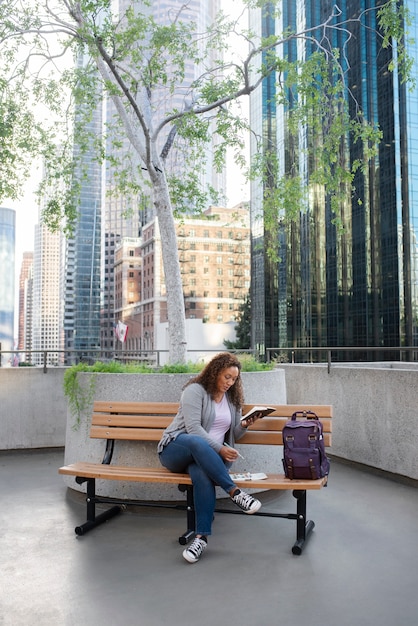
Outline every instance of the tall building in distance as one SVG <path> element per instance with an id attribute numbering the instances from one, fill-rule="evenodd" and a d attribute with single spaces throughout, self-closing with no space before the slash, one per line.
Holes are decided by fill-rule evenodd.
<path id="1" fill-rule="evenodd" d="M 58 365 L 60 361 L 59 352 L 61 340 L 60 333 L 60 283 L 61 261 L 61 236 L 59 232 L 51 233 L 41 221 L 35 227 L 35 233 L 33 265 L 32 316 L 32 334 L 31 347 L 33 351 L 31 362 L 37 365 L 43 364 L 43 351 L 48 349 L 48 363 Z"/>
<path id="2" fill-rule="evenodd" d="M 102 208 L 102 167 L 96 160 L 93 146 L 96 137 L 102 134 L 102 108 L 101 93 L 97 92 L 96 97 L 97 105 L 92 113 L 91 117 L 84 118 L 85 132 L 88 133 L 87 147 L 82 150 L 80 145 L 74 145 L 74 159 L 76 163 L 76 181 L 79 186 L 79 199 L 78 216 L 74 226 L 74 232 L 66 241 L 65 263 L 63 264 L 62 287 L 64 310 L 62 317 L 63 333 L 61 345 L 63 349 L 76 351 L 74 356 L 67 355 L 67 363 L 82 358 L 95 358 L 95 352 L 100 349 L 101 278 Z M 83 118 L 83 111 L 81 107 L 76 113 L 78 124 Z M 88 180 L 85 179 L 84 171 L 88 171 Z M 79 65 L 83 63 L 85 59 L 79 59 Z"/>
<path id="3" fill-rule="evenodd" d="M 341 49 L 341 57 L 347 60 L 347 91 L 354 95 L 369 122 L 380 125 L 383 135 L 378 154 L 364 171 L 358 170 L 354 181 L 355 193 L 347 198 L 343 208 L 344 234 L 339 235 L 332 221 L 329 200 L 312 185 L 310 177 L 311 162 L 300 156 L 306 136 L 301 131 L 298 146 L 290 146 L 287 136 L 285 110 L 274 101 L 274 77 L 265 80 L 262 89 L 251 99 L 251 116 L 255 132 L 263 137 L 264 149 L 275 148 L 282 170 L 288 169 L 290 152 L 297 153 L 299 171 L 309 191 L 309 204 L 292 226 L 280 230 L 276 245 L 280 262 L 269 260 L 266 250 L 267 232 L 262 218 L 263 186 L 259 181 L 253 184 L 251 194 L 252 234 L 252 270 L 253 344 L 263 352 L 266 347 L 319 347 L 323 346 L 388 348 L 387 352 L 346 353 L 356 359 L 396 358 L 392 346 L 418 346 L 418 251 L 417 246 L 418 224 L 418 87 L 403 84 L 398 73 L 389 71 L 392 50 L 382 49 L 375 9 L 383 4 L 378 0 L 354 0 L 339 4 L 341 13 L 334 19 L 353 31 L 352 39 L 334 34 L 330 45 Z M 252 26 L 262 36 L 316 26 L 331 15 L 334 3 L 330 0 L 281 0 L 279 19 L 255 9 L 251 14 Z M 411 11 L 413 26 L 408 30 L 415 43 L 407 43 L 410 56 L 418 63 L 417 35 L 418 21 L 418 4 L 414 1 L 404 0 L 403 4 Z M 282 52 L 291 60 L 307 58 L 311 52 L 309 45 L 291 41 Z M 350 161 L 362 157 L 361 146 L 349 142 L 347 149 Z M 363 26 L 349 20 L 363 12 Z"/>
<path id="4" fill-rule="evenodd" d="M 15 258 L 16 216 L 14 209 L 0 207 L 0 342 L 2 351 L 10 351 L 10 352 L 0 356 L 1 360 L 0 365 L 4 365 L 11 361 L 13 356 L 11 352 L 14 349 L 14 322 Z"/>
<path id="5" fill-rule="evenodd" d="M 19 277 L 19 293 L 18 342 L 17 347 L 19 351 L 32 350 L 32 325 L 33 303 L 33 270 L 34 254 L 31 250 L 30 252 L 24 252 Z M 30 354 L 20 354 L 19 359 L 28 362 L 32 362 L 32 358 Z"/>

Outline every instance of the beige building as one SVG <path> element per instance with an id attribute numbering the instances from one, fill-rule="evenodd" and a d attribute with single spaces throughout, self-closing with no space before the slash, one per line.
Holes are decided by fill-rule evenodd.
<path id="1" fill-rule="evenodd" d="M 185 307 L 188 348 L 193 350 L 222 349 L 224 339 L 234 339 L 238 308 L 250 290 L 250 244 L 249 213 L 247 205 L 242 204 L 232 208 L 211 207 L 199 218 L 188 217 L 178 221 L 177 231 Z M 119 258 L 115 264 L 115 323 L 119 319 L 128 325 L 129 329 L 125 350 L 167 350 L 166 334 L 167 318 L 166 295 L 161 243 L 157 217 L 143 227 L 142 240 L 139 246 L 128 245 L 122 254 L 122 245 L 118 250 Z M 129 300 L 128 293 L 137 294 L 136 304 Z M 136 280 L 141 283 L 132 291 Z M 134 257 L 127 257 L 127 251 Z"/>
<path id="2" fill-rule="evenodd" d="M 17 347 L 19 351 L 26 350 L 30 351 L 32 347 L 32 316 L 33 276 L 33 260 L 34 256 L 33 252 L 23 252 L 23 256 L 19 278 L 19 306 L 18 329 L 18 345 Z M 28 360 L 30 362 L 31 358 L 30 353 L 28 356 L 20 354 L 20 361 Z"/>
<path id="3" fill-rule="evenodd" d="M 32 363 L 40 366 L 43 362 L 43 351 L 48 349 L 48 363 L 56 365 L 59 361 L 59 351 L 62 339 L 60 321 L 61 311 L 61 300 L 60 285 L 62 240 L 60 233 L 53 233 L 41 222 L 35 226 L 34 258 L 33 263 L 33 298 L 32 321 L 32 350 L 37 351 L 32 354 Z"/>

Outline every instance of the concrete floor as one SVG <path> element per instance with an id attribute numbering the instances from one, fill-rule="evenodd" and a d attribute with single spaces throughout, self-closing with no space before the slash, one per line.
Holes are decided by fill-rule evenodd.
<path id="1" fill-rule="evenodd" d="M 289 626 L 415 626 L 418 622 L 418 489 L 333 461 L 328 489 L 308 494 L 308 513 L 317 525 L 303 554 L 295 557 L 291 552 L 295 531 L 293 521 L 245 516 L 217 515 L 209 547 L 199 563 L 191 565 L 183 560 L 177 537 L 184 529 L 184 512 L 155 509 L 137 509 L 129 510 L 83 537 L 75 537 L 74 526 L 85 519 L 84 503 L 80 495 L 66 489 L 56 469 L 63 464 L 63 450 L 50 451 L 0 452 L 1 507 L 0 516 L 0 625 L 5 626 L 83 626 L 99 624 L 135 626 L 211 626 L 215 625 L 266 626 L 281 624 Z M 265 505 L 273 510 L 293 510 L 294 501 L 290 493 L 261 495 Z"/>

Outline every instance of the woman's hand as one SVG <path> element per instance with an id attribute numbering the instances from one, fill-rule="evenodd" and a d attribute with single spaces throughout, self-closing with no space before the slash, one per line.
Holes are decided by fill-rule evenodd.
<path id="1" fill-rule="evenodd" d="M 241 425 L 245 428 L 247 428 L 260 418 L 262 414 L 261 412 L 257 412 L 250 417 L 245 420 L 241 421 Z"/>
<path id="2" fill-rule="evenodd" d="M 237 460 L 238 456 L 239 456 L 237 451 L 233 448 L 223 445 L 220 450 L 219 454 L 224 461 L 229 462 L 233 462 Z"/>

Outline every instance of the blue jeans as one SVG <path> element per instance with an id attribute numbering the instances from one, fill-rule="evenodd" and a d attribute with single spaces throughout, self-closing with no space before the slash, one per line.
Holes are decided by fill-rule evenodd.
<path id="1" fill-rule="evenodd" d="M 216 501 L 215 485 L 218 485 L 228 493 L 236 486 L 230 477 L 226 466 L 220 455 L 201 437 L 196 435 L 180 434 L 177 438 L 169 443 L 159 455 L 162 465 L 173 472 L 186 472 L 190 475 L 193 485 L 196 522 L 196 534 L 210 535 Z"/>

